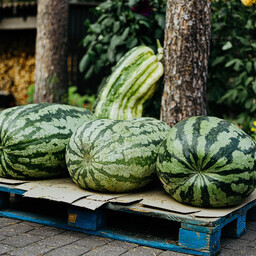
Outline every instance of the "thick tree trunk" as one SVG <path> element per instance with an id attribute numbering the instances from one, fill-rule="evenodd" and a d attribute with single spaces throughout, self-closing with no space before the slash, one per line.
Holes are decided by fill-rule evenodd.
<path id="1" fill-rule="evenodd" d="M 36 50 L 35 86 L 34 102 L 49 102 L 62 103 L 66 101 L 68 84 L 67 73 L 67 52 L 68 30 L 68 0 L 38 0 L 37 27 Z"/>
<path id="2" fill-rule="evenodd" d="M 164 66 L 165 70 L 164 83 L 164 90 L 162 98 L 161 115 L 161 120 L 172 126 L 184 119 L 193 116 L 206 115 L 206 85 L 208 69 L 208 60 L 210 45 L 211 17 L 211 4 L 210 0 L 193 0 L 189 1 L 181 0 L 167 0 L 166 23 L 164 49 Z"/>

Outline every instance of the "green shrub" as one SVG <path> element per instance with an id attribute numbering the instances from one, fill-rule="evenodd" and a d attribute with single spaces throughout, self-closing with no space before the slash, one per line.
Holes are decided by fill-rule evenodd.
<path id="1" fill-rule="evenodd" d="M 95 95 L 80 95 L 77 91 L 77 87 L 75 86 L 70 86 L 68 89 L 68 105 L 76 106 L 81 107 L 88 108 L 86 109 L 92 110 L 96 97 Z M 33 103 L 34 92 L 35 90 L 35 85 L 33 84 L 28 87 L 27 92 L 26 104 L 30 104 Z"/>
<path id="2" fill-rule="evenodd" d="M 249 132 L 250 124 L 255 117 L 256 105 L 256 20 L 255 5 L 251 7 L 245 7 L 240 1 L 234 0 L 221 0 L 212 2 L 212 29 L 211 52 L 209 62 L 208 93 L 207 92 L 208 113 L 217 116 L 232 120 L 246 131 Z"/>
<path id="3" fill-rule="evenodd" d="M 77 91 L 77 87 L 75 86 L 70 86 L 68 90 L 68 104 L 73 106 L 84 107 L 90 110 L 92 110 L 92 108 L 94 104 L 96 97 L 95 95 L 80 95 Z"/>
<path id="4" fill-rule="evenodd" d="M 212 115 L 227 119 L 234 122 L 248 132 L 250 132 L 250 125 L 256 118 L 256 72 L 256 23 L 255 4 L 251 7 L 245 7 L 240 1 L 234 0 L 216 0 L 212 2 L 212 26 L 211 49 L 209 61 L 209 70 L 207 86 L 207 105 L 208 115 Z M 83 42 L 86 52 L 80 64 L 80 71 L 85 73 L 85 80 L 102 74 L 103 78 L 111 73 L 111 69 L 124 53 L 134 46 L 141 44 L 146 44 L 155 49 L 156 44 L 155 41 L 157 37 L 163 43 L 165 19 L 165 7 L 166 1 L 162 0 L 128 0 L 124 1 L 118 0 L 104 2 L 97 10 L 99 18 L 96 23 L 91 24 L 87 21 L 89 31 Z M 162 84 L 159 89 L 152 99 L 147 105 L 145 115 L 149 115 L 159 117 L 161 97 L 163 86 Z M 147 16 L 143 11 L 148 10 Z"/>
<path id="5" fill-rule="evenodd" d="M 96 8 L 98 18 L 96 22 L 92 24 L 87 20 L 86 24 L 88 28 L 88 33 L 82 42 L 83 46 L 87 51 L 81 60 L 79 66 L 80 72 L 84 73 L 85 81 L 92 77 L 100 75 L 102 79 L 111 73 L 111 69 L 124 54 L 137 45 L 144 44 L 157 50 L 156 39 L 159 39 L 163 43 L 165 20 L 165 5 L 166 0 L 114 0 L 104 2 Z"/>

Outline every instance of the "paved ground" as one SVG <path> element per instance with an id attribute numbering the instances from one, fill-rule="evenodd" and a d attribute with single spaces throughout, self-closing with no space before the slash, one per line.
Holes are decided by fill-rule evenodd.
<path id="1" fill-rule="evenodd" d="M 68 231 L 33 223 L 5 218 L 0 218 L 0 255 L 29 256 L 39 256 L 43 255 L 48 256 L 117 256 L 121 255 L 126 256 L 185 256 L 189 254 L 178 253 L 151 248 L 134 244 L 101 237 L 88 235 L 83 233 Z M 249 222 L 246 234 L 239 239 L 224 239 L 221 243 L 221 256 L 239 256 L 243 255 L 248 256 L 256 256 L 256 221 L 254 222 Z"/>

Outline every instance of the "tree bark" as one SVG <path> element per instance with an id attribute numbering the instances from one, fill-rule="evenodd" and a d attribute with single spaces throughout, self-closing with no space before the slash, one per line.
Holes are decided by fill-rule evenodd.
<path id="1" fill-rule="evenodd" d="M 37 23 L 36 53 L 35 83 L 34 103 L 47 102 L 64 103 L 67 99 L 68 78 L 67 75 L 67 54 L 68 32 L 68 0 L 38 0 Z"/>
<path id="2" fill-rule="evenodd" d="M 210 48 L 211 16 L 211 0 L 192 0 L 188 1 L 182 0 L 168 0 L 167 3 L 164 51 L 164 66 L 165 70 L 164 81 L 164 90 L 162 98 L 160 119 L 172 126 L 178 122 L 191 116 L 206 115 L 206 85 L 208 69 L 208 60 Z"/>

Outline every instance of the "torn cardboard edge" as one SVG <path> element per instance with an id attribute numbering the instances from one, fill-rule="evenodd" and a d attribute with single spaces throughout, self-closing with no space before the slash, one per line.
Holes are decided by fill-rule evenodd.
<path id="1" fill-rule="evenodd" d="M 64 178 L 45 180 L 32 181 L 16 180 L 0 178 L 0 185 L 12 185 L 16 189 L 25 190 L 23 197 L 34 198 L 41 198 L 70 204 L 76 206 L 86 208 L 91 210 L 95 210 L 108 203 L 127 205 L 135 204 L 139 203 L 140 207 L 149 207 L 156 210 L 158 209 L 167 211 L 167 214 L 176 213 L 187 215 L 191 217 L 202 217 L 210 218 L 223 217 L 253 201 L 256 200 L 256 190 L 250 196 L 245 199 L 243 203 L 235 207 L 225 208 L 217 208 L 209 209 L 190 206 L 182 204 L 172 198 L 160 187 L 149 190 L 137 192 L 127 193 L 111 194 L 94 192 L 85 190 L 76 185 L 70 178 Z"/>
<path id="2" fill-rule="evenodd" d="M 178 213 L 186 214 L 190 214 L 195 217 L 214 218 L 219 217 L 223 217 L 241 208 L 256 199 L 256 190 L 241 203 L 240 205 L 232 207 L 222 208 L 203 208 L 186 205 L 182 204 L 178 202 L 174 199 L 169 196 L 165 191 L 161 190 L 160 192 L 160 190 L 156 193 L 152 193 L 151 195 L 149 194 L 145 196 L 141 203 L 142 204 L 146 206 L 160 209 Z"/>
<path id="3" fill-rule="evenodd" d="M 13 185 L 26 183 L 31 181 L 23 180 L 17 180 L 4 178 L 0 178 L 0 185 L 1 183 L 4 184 L 8 184 Z"/>

